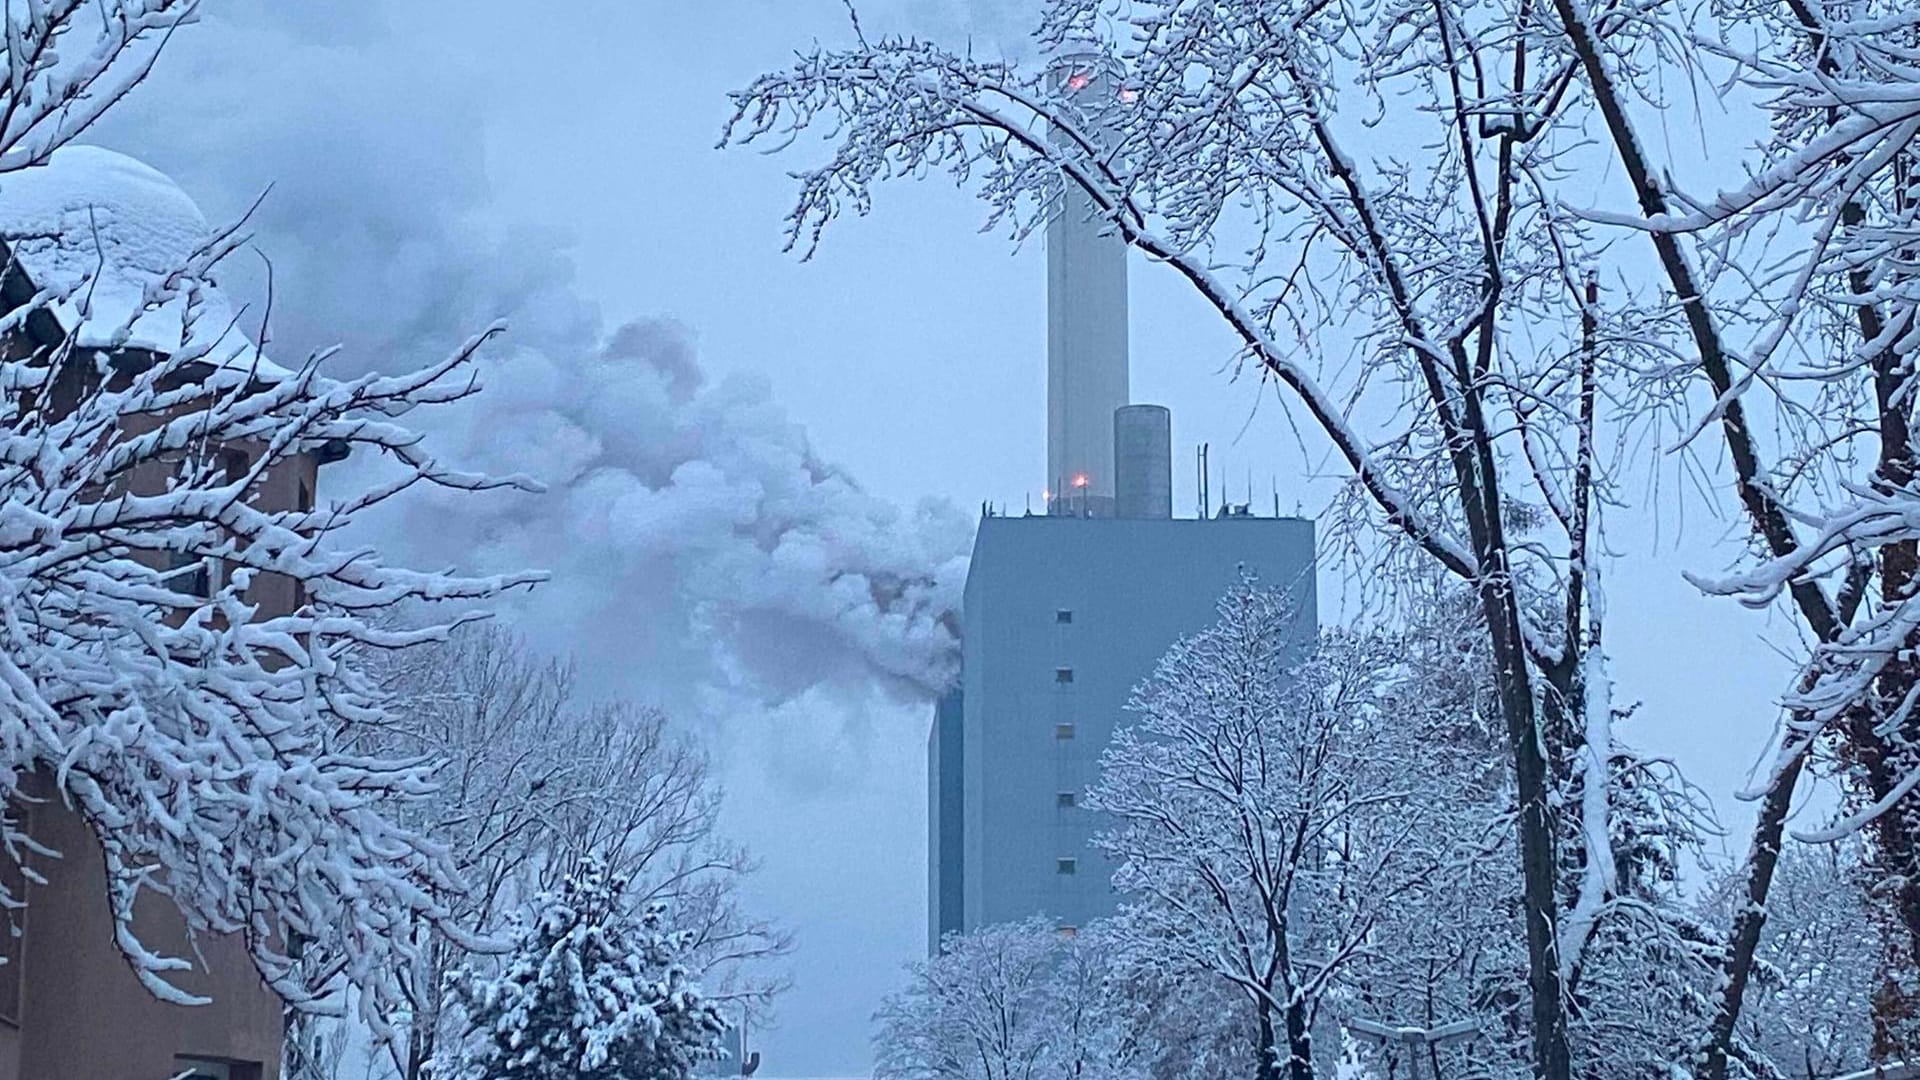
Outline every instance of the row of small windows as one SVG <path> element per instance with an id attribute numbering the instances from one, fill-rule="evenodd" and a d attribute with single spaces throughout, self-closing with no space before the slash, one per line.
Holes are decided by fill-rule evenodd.
<path id="1" fill-rule="evenodd" d="M 1072 857 L 1061 857 L 1056 860 L 1056 874 L 1061 875 L 1077 875 L 1077 859 Z M 1056 806 L 1061 809 L 1070 809 L 1076 807 L 1077 799 L 1075 792 L 1066 791 L 1056 793 Z M 1055 671 L 1055 683 L 1065 685 L 1074 683 L 1074 670 L 1070 667 L 1057 667 Z M 1075 726 L 1070 723 L 1058 723 L 1055 728 L 1056 739 L 1064 741 L 1075 738 Z M 1071 609 L 1056 609 L 1055 624 L 1072 624 L 1074 616 Z M 1059 933 L 1064 937 L 1073 937 L 1078 929 L 1071 925 L 1059 926 Z"/>
<path id="2" fill-rule="evenodd" d="M 1062 875 L 1073 875 L 1077 873 L 1077 859 L 1069 857 L 1063 857 L 1056 860 L 1056 873 Z M 1074 792 L 1058 792 L 1056 798 L 1056 806 L 1061 809 L 1070 809 L 1076 806 L 1077 798 Z M 1064 741 L 1075 738 L 1074 724 L 1069 723 L 1058 723 L 1055 728 L 1056 739 Z M 1074 683 L 1074 670 L 1070 667 L 1055 668 L 1055 683 L 1063 685 Z M 1073 610 L 1063 608 L 1055 610 L 1055 623 L 1062 625 L 1072 624 L 1074 620 Z M 1062 935 L 1072 937 L 1077 930 L 1071 926 L 1063 926 L 1059 928 Z"/>
<path id="3" fill-rule="evenodd" d="M 1056 860 L 1056 873 L 1060 875 L 1077 875 L 1077 859 L 1072 857 L 1061 857 Z M 1057 792 L 1056 804 L 1059 809 L 1070 809 L 1076 807 L 1077 799 L 1074 792 Z M 1063 685 L 1074 683 L 1074 670 L 1070 667 L 1055 668 L 1055 683 Z M 1074 725 L 1070 723 L 1056 724 L 1055 733 L 1057 740 L 1072 740 L 1075 735 Z M 1062 608 L 1055 611 L 1055 623 L 1063 625 L 1072 624 L 1074 616 L 1072 610 Z M 1059 933 L 1064 937 L 1073 937 L 1078 929 L 1069 925 L 1059 927 Z"/>
<path id="4" fill-rule="evenodd" d="M 1056 685 L 1071 685 L 1074 681 L 1074 670 L 1070 667 L 1057 667 L 1054 672 Z M 1062 741 L 1074 739 L 1074 726 L 1070 723 L 1061 723 L 1056 725 L 1055 738 Z M 1074 617 L 1073 610 L 1062 608 L 1055 611 L 1055 623 L 1062 625 L 1072 624 Z M 1060 793 L 1058 797 L 1058 805 L 1062 808 L 1072 807 L 1074 800 L 1073 793 Z M 1063 867 L 1059 873 L 1072 873 L 1071 865 L 1072 860 L 1062 860 Z"/>
<path id="5" fill-rule="evenodd" d="M 1056 873 L 1060 875 L 1077 875 L 1077 859 L 1070 857 L 1061 857 L 1056 860 Z M 1056 806 L 1061 809 L 1070 809 L 1075 807 L 1077 800 L 1074 792 L 1058 792 L 1056 798 Z M 1057 684 L 1071 684 L 1075 680 L 1072 667 L 1060 667 L 1055 669 L 1055 680 Z M 1059 723 L 1055 729 L 1056 740 L 1072 740 L 1075 734 L 1074 725 L 1070 723 Z M 1073 624 L 1073 612 L 1069 609 L 1057 609 L 1055 613 L 1055 624 Z M 1078 929 L 1072 926 L 1060 926 L 1059 931 L 1063 937 L 1073 937 Z"/>

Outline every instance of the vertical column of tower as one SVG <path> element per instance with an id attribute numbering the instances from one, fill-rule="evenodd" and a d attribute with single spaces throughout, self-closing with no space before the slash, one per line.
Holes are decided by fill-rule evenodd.
<path id="1" fill-rule="evenodd" d="M 1106 517 L 1113 514 L 1115 468 L 1113 429 L 1115 410 L 1129 403 L 1128 369 L 1127 249 L 1079 189 L 1070 184 L 1046 231 L 1048 270 L 1048 485 L 1051 512 Z M 1115 107 L 1120 86 L 1104 59 L 1091 55 L 1062 57 L 1052 68 L 1063 94 L 1079 105 L 1084 129 L 1097 136 L 1104 126 L 1100 119 Z"/>

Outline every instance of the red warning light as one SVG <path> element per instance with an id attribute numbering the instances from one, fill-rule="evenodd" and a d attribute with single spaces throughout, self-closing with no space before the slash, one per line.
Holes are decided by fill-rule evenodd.
<path id="1" fill-rule="evenodd" d="M 1070 90 L 1077 91 L 1085 89 L 1090 83 L 1090 76 L 1083 72 L 1075 72 L 1067 79 L 1067 85 Z"/>
<path id="2" fill-rule="evenodd" d="M 1137 93 L 1134 89 L 1127 87 L 1122 87 L 1117 92 L 1118 100 L 1126 104 L 1131 104 L 1135 102 L 1137 98 Z"/>
<path id="3" fill-rule="evenodd" d="M 1088 484 L 1088 477 L 1084 474 L 1078 474 L 1073 477 L 1072 482 L 1073 486 L 1077 488 L 1085 488 Z"/>

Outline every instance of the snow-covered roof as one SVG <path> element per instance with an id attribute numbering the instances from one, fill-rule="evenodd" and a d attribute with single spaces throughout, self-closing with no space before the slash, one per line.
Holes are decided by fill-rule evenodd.
<path id="1" fill-rule="evenodd" d="M 191 298 L 178 294 L 145 311 L 147 290 L 181 268 L 214 234 L 195 202 L 167 176 L 131 157 L 94 146 L 70 145 L 55 151 L 46 164 L 0 174 L 0 233 L 33 286 L 61 294 L 49 310 L 84 348 L 134 348 L 169 354 L 207 347 L 207 362 L 257 370 L 268 377 L 286 372 L 260 356 L 236 321 L 237 311 L 221 290 L 206 281 Z"/>

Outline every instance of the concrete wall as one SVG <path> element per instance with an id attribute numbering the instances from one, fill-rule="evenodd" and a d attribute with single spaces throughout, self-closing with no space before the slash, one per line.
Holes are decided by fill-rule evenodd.
<path id="1" fill-rule="evenodd" d="M 1172 516 L 1171 429 L 1170 412 L 1165 406 L 1138 404 L 1123 407 L 1114 413 L 1115 497 L 1115 517 L 1168 519 Z"/>
<path id="2" fill-rule="evenodd" d="M 1074 927 L 1115 910 L 1110 863 L 1089 844 L 1102 823 L 1078 804 L 1123 713 L 1128 696 L 1172 643 L 1214 622 L 1216 602 L 1247 565 L 1268 585 L 1295 590 L 1302 642 L 1317 626 L 1313 575 L 1314 528 L 1307 520 L 1240 517 L 1210 521 L 1032 517 L 982 519 L 965 593 L 961 829 L 962 924 L 967 928 L 1043 914 Z M 946 890 L 936 848 L 934 893 Z M 949 775 L 935 742 L 934 774 Z M 1061 859 L 1072 859 L 1072 873 L 1062 873 Z"/>

